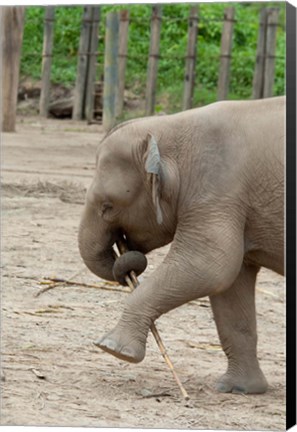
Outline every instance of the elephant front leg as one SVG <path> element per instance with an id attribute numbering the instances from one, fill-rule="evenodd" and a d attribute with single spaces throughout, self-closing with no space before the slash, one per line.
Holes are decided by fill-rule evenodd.
<path id="1" fill-rule="evenodd" d="M 99 339 L 95 342 L 95 345 L 110 354 L 122 360 L 133 363 L 139 363 L 145 358 L 146 342 L 150 326 L 153 321 L 151 318 L 147 318 L 142 314 L 139 308 L 136 313 L 131 312 L 128 303 L 117 325 L 107 334 L 103 338 Z M 133 303 L 131 307 L 133 310 Z"/>
<path id="2" fill-rule="evenodd" d="M 218 391 L 222 392 L 243 393 L 264 393 L 267 388 L 267 382 L 260 368 L 257 356 L 257 342 L 256 321 L 255 298 L 255 286 L 257 273 L 259 269 L 256 267 L 243 265 L 237 278 L 230 288 L 222 293 L 210 297 L 211 304 L 215 320 L 222 346 L 228 360 L 228 367 L 227 371 L 219 380 L 216 387 Z"/>
<path id="3" fill-rule="evenodd" d="M 242 236 L 227 225 L 222 229 L 214 229 L 212 225 L 209 229 L 207 238 L 200 242 L 195 243 L 195 250 L 190 253 L 186 253 L 183 242 L 176 237 L 166 258 L 156 271 L 128 296 L 122 316 L 114 329 L 101 339 L 94 343 L 105 351 L 123 360 L 136 363 L 141 361 L 144 357 L 147 337 L 151 324 L 161 315 L 189 301 L 202 297 L 212 295 L 231 286 L 240 271 L 243 257 Z"/>
<path id="4" fill-rule="evenodd" d="M 114 328 L 102 338 L 95 342 L 96 346 L 122 360 L 134 363 L 138 363 L 142 361 L 145 356 L 147 336 L 152 323 L 162 314 L 184 302 L 182 298 L 178 300 L 173 296 L 166 292 L 166 282 L 168 285 L 168 279 L 163 275 L 168 273 L 164 269 L 164 264 L 160 269 L 152 276 L 140 284 L 128 297 L 125 304 L 125 307 L 120 319 Z"/>

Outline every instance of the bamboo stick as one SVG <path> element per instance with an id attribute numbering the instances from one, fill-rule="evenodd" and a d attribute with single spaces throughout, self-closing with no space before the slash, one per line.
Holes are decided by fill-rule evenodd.
<path id="1" fill-rule="evenodd" d="M 40 282 L 40 284 L 45 284 L 47 285 L 37 292 L 37 293 L 33 296 L 38 297 L 45 292 L 57 287 L 70 286 L 77 286 L 82 287 L 99 289 L 111 291 L 115 291 L 123 293 L 128 293 L 131 291 L 128 289 L 126 289 L 122 287 L 108 286 L 107 287 L 108 282 L 105 282 L 100 285 L 96 284 L 83 283 L 83 282 L 73 280 L 73 278 L 67 279 L 69 280 L 62 278 L 46 278 L 45 280 Z"/>
<path id="2" fill-rule="evenodd" d="M 175 380 L 178 385 L 185 400 L 188 401 L 190 398 L 187 392 L 183 386 L 165 349 L 165 347 L 157 329 L 154 323 L 152 323 L 150 329 L 154 337 L 162 355 L 165 361 L 171 370 Z M 125 279 L 131 291 L 132 292 L 139 284 L 137 277 L 134 271 L 130 271 L 130 275 L 125 276 Z M 116 244 L 121 255 L 128 251 L 127 247 L 123 240 L 118 240 Z"/>

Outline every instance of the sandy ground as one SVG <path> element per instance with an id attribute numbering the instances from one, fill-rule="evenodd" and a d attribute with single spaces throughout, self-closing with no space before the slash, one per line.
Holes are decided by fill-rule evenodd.
<path id="1" fill-rule="evenodd" d="M 41 120 L 37 118 L 19 118 L 16 133 L 2 135 L 2 181 L 1 335 L 1 425 L 31 425 L 203 429 L 268 430 L 283 430 L 285 426 L 285 335 L 284 278 L 266 270 L 261 271 L 257 285 L 257 297 L 259 348 L 259 359 L 270 386 L 265 395 L 243 395 L 219 394 L 214 389 L 215 380 L 226 370 L 226 359 L 220 347 L 208 300 L 204 298 L 187 304 L 163 316 L 156 322 L 169 355 L 191 399 L 190 403 L 186 404 L 151 335 L 148 341 L 146 357 L 142 363 L 133 365 L 120 361 L 96 348 L 92 342 L 113 327 L 120 315 L 127 293 L 110 290 L 111 286 L 92 275 L 84 266 L 77 249 L 77 234 L 85 189 L 93 176 L 96 146 L 103 132 L 100 126 L 76 122 Z M 46 286 L 44 278 L 63 278 L 86 284 L 96 284 L 97 288 L 76 284 L 51 286 L 48 290 L 41 292 Z M 164 257 L 166 248 L 151 253 L 145 278 Z"/>

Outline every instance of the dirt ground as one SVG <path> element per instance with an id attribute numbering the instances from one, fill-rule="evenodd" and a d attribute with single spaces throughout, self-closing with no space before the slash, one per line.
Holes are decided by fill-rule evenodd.
<path id="1" fill-rule="evenodd" d="M 261 271 L 257 284 L 257 300 L 259 341 L 258 348 L 261 365 L 269 383 L 269 391 L 263 395 L 237 395 L 217 393 L 214 389 L 215 380 L 226 370 L 226 358 L 220 347 L 208 299 L 204 298 L 187 304 L 161 317 L 156 323 L 169 355 L 191 400 L 186 404 L 151 335 L 148 340 L 146 357 L 142 363 L 133 365 L 120 361 L 94 347 L 93 342 L 114 326 L 121 313 L 127 293 L 111 290 L 112 286 L 101 281 L 86 269 L 79 255 L 77 244 L 77 235 L 85 188 L 90 184 L 94 168 L 96 146 L 103 133 L 101 126 L 69 121 L 41 120 L 37 117 L 18 118 L 17 133 L 2 134 L 2 157 L 1 180 L 2 184 L 1 333 L 1 425 L 71 426 L 191 429 L 285 430 L 285 307 L 284 278 L 266 270 Z M 164 258 L 166 247 L 149 254 L 149 266 L 143 278 Z M 79 284 L 45 285 L 45 278 L 71 279 Z M 78 283 L 95 284 L 98 288 L 82 286 Z"/>

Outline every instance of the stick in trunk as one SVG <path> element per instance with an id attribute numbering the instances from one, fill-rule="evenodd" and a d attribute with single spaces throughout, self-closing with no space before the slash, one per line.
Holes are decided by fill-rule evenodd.
<path id="1" fill-rule="evenodd" d="M 157 329 L 153 322 L 150 329 L 154 337 L 162 355 L 165 361 L 171 370 L 175 380 L 178 385 L 185 400 L 188 401 L 190 398 L 187 392 L 183 386 L 179 378 L 169 357 L 167 353 L 164 345 Z M 137 277 L 134 271 L 131 271 L 129 275 L 125 276 L 125 279 L 131 291 L 132 292 L 139 284 Z M 125 240 L 118 240 L 116 244 L 120 254 L 123 254 L 128 251 L 128 249 L 124 241 Z"/>

